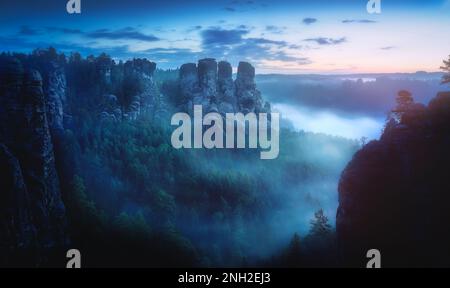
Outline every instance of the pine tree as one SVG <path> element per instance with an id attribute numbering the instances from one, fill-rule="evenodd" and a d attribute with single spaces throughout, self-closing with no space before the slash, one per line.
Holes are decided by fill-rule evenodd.
<path id="1" fill-rule="evenodd" d="M 328 217 L 324 216 L 323 208 L 315 212 L 315 217 L 310 222 L 311 227 L 309 232 L 305 240 L 305 246 L 307 246 L 309 250 L 314 250 L 318 249 L 321 250 L 328 249 L 327 245 L 328 246 L 332 245 L 333 240 L 334 236 L 334 232 L 332 227 L 329 223 Z"/>
<path id="2" fill-rule="evenodd" d="M 298 233 L 294 233 L 293 237 L 290 243 L 289 250 L 289 254 L 293 256 L 299 256 L 301 251 L 301 242 L 300 237 Z"/>
<path id="3" fill-rule="evenodd" d="M 396 99 L 397 103 L 397 107 L 401 108 L 402 107 L 406 107 L 414 102 L 412 95 L 409 91 L 405 90 L 400 90 L 402 91 L 399 91 Z"/>
<path id="4" fill-rule="evenodd" d="M 321 209 L 315 212 L 315 217 L 311 221 L 311 227 L 309 233 L 305 239 L 304 244 L 306 255 L 306 260 L 309 266 L 314 267 L 330 267 L 336 265 L 337 258 L 335 240 L 335 234 L 333 228 L 329 223 L 329 219 L 324 214 L 323 210 Z"/>
<path id="5" fill-rule="evenodd" d="M 298 233 L 294 233 L 294 234 L 287 250 L 286 259 L 285 259 L 287 267 L 299 267 L 301 264 L 302 257 L 301 256 L 301 241 L 300 237 Z"/>
<path id="6" fill-rule="evenodd" d="M 409 91 L 405 90 L 400 90 L 402 91 L 399 91 L 396 98 L 397 106 L 391 111 L 391 115 L 388 119 L 388 122 L 392 117 L 396 122 L 400 122 L 402 115 L 409 110 L 411 106 L 414 102 L 412 95 Z"/>
<path id="7" fill-rule="evenodd" d="M 449 58 L 446 62 L 446 60 L 443 60 L 444 65 L 440 67 L 445 73 L 442 79 L 442 84 L 450 83 L 450 56 L 449 54 Z"/>
<path id="8" fill-rule="evenodd" d="M 328 219 L 324 214 L 323 209 L 321 209 L 316 212 L 315 213 L 315 218 L 309 223 L 311 223 L 310 234 L 311 236 L 328 237 L 332 234 L 332 228 L 330 224 L 328 223 Z"/>

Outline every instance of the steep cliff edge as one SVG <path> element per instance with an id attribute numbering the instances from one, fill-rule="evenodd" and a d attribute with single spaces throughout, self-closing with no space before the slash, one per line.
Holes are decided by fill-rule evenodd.
<path id="1" fill-rule="evenodd" d="M 43 251 L 48 248 L 62 247 L 67 244 L 65 209 L 61 197 L 58 178 L 56 170 L 52 139 L 50 133 L 50 126 L 48 122 L 47 107 L 49 102 L 45 100 L 41 74 L 34 70 L 24 69 L 21 62 L 12 57 L 1 59 L 0 72 L 0 157 L 2 169 L 2 189 L 0 197 L 3 201 L 0 207 L 0 251 L 0 264 L 7 259 L 2 259 L 18 249 L 39 249 Z M 38 256 L 37 262 L 46 261 Z"/>
<path id="2" fill-rule="evenodd" d="M 391 118 L 379 140 L 370 142 L 357 152 L 342 174 L 339 185 L 339 207 L 337 213 L 336 228 L 343 264 L 364 267 L 367 261 L 366 252 L 373 248 L 381 250 L 382 266 L 450 266 L 450 223 L 450 211 L 448 207 L 450 200 L 450 182 L 448 175 L 450 160 L 450 92 L 441 92 L 426 107 L 420 104 L 408 103 L 403 107 L 398 119 Z"/>

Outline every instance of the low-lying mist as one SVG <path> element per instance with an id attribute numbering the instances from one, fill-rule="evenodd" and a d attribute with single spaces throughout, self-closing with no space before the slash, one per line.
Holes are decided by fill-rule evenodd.
<path id="1" fill-rule="evenodd" d="M 334 227 L 337 204 L 337 184 L 342 170 L 359 147 L 358 141 L 316 133 L 282 129 L 280 135 L 280 155 L 274 160 L 260 160 L 258 150 L 240 149 L 183 149 L 177 150 L 170 146 L 170 129 L 155 126 L 147 121 L 131 121 L 112 125 L 103 125 L 88 130 L 88 135 L 79 134 L 76 142 L 71 144 L 78 148 L 70 148 L 80 167 L 75 173 L 84 181 L 88 198 L 93 199 L 99 215 L 109 216 L 113 224 L 122 219 L 135 219 L 130 223 L 141 223 L 139 227 L 148 227 L 153 235 L 163 235 L 169 233 L 176 235 L 196 251 L 201 266 L 232 266 L 257 263 L 274 255 L 285 249 L 296 232 L 304 238 L 308 233 L 315 212 L 322 208 Z"/>
<path id="2" fill-rule="evenodd" d="M 64 148 L 70 150 L 60 155 L 71 155 L 77 162 L 69 176 L 77 179 L 75 190 L 83 190 L 91 203 L 82 197 L 85 208 L 107 227 L 112 227 L 113 231 L 125 229 L 124 236 L 116 245 L 127 251 L 131 248 L 129 233 L 146 236 L 138 244 L 147 247 L 166 247 L 150 252 L 166 255 L 176 251 L 184 251 L 185 259 L 193 260 L 188 264 L 212 267 L 223 266 L 257 265 L 285 251 L 295 234 L 307 240 L 316 211 L 322 209 L 330 224 L 334 228 L 338 198 L 337 188 L 341 173 L 354 154 L 361 146 L 360 138 L 375 139 L 380 135 L 388 108 L 394 99 L 396 86 L 417 91 L 419 101 L 424 101 L 435 87 L 435 80 L 382 79 L 356 80 L 328 79 L 300 82 L 294 77 L 286 86 L 280 76 L 257 85 L 266 99 L 271 102 L 273 110 L 281 113 L 283 124 L 280 134 L 280 152 L 278 158 L 271 160 L 261 160 L 256 149 L 174 149 L 170 142 L 171 131 L 170 116 L 157 122 L 143 116 L 136 120 L 99 124 L 95 117 L 82 120 Z M 376 91 L 385 84 L 392 95 Z M 174 261 L 178 264 L 178 254 L 174 252 Z M 81 231 L 91 230 L 83 225 Z M 105 233 L 103 238 L 115 237 Z M 100 236 L 94 233 L 93 240 Z"/>
<path id="3" fill-rule="evenodd" d="M 281 118 L 288 121 L 287 125 L 291 125 L 292 129 L 299 130 L 310 131 L 318 133 L 322 133 L 335 136 L 339 136 L 351 139 L 360 139 L 364 137 L 370 140 L 376 139 L 380 136 L 386 119 L 367 116 L 354 116 L 342 113 L 339 114 L 334 111 L 330 111 L 319 109 L 308 108 L 296 105 L 284 104 L 275 103 L 272 107 L 281 114 Z"/>
<path id="4" fill-rule="evenodd" d="M 350 75 L 258 75 L 257 79 L 258 87 L 266 98 L 272 103 L 272 107 L 281 114 L 285 126 L 298 131 L 302 130 L 354 139 L 366 138 L 368 140 L 377 139 L 382 131 L 388 111 L 395 105 L 395 96 L 399 90 L 407 89 L 412 92 L 416 101 L 426 104 L 442 88 L 441 83 L 442 73 L 431 73 L 420 72 L 408 74 L 372 74 Z"/>
<path id="5" fill-rule="evenodd" d="M 278 103 L 294 105 L 316 110 L 333 111 L 339 115 L 344 114 L 351 115 L 355 117 L 363 117 L 386 118 L 386 112 L 395 105 L 395 97 L 398 91 L 406 89 L 412 93 L 416 102 L 427 104 L 442 88 L 441 81 L 442 73 L 429 73 L 420 72 L 408 74 L 377 74 L 347 75 L 258 75 L 256 79 L 258 87 L 266 99 L 272 103 Z"/>

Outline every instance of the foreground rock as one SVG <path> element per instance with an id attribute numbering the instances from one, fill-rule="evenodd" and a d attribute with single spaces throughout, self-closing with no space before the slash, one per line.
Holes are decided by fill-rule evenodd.
<path id="1" fill-rule="evenodd" d="M 442 92 L 425 107 L 421 104 L 411 103 L 402 113 L 400 121 L 390 119 L 380 140 L 370 142 L 356 154 L 341 176 L 339 187 L 339 205 L 336 222 L 336 228 L 344 264 L 363 267 L 367 261 L 366 256 L 367 250 L 374 248 L 381 250 L 382 266 L 450 266 L 450 211 L 447 206 L 450 201 L 450 180 L 448 176 L 450 161 L 450 92 Z"/>
<path id="2" fill-rule="evenodd" d="M 41 74 L 34 70 L 25 70 L 17 59 L 9 57 L 2 60 L 0 75 L 0 158 L 2 170 L 2 189 L 0 193 L 1 202 L 0 209 L 0 244 L 0 263 L 8 259 L 1 259 L 19 249 L 36 249 L 36 251 L 43 251 L 48 248 L 61 247 L 67 244 L 65 209 L 61 197 L 58 177 L 56 172 L 53 145 L 46 110 L 47 104 L 45 100 Z M 35 261 L 46 261 L 40 258 Z M 55 125 L 58 120 L 54 117 Z"/>

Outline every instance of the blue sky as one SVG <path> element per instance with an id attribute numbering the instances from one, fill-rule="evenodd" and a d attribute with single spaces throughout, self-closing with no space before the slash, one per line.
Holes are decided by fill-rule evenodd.
<path id="1" fill-rule="evenodd" d="M 382 14 L 368 14 L 366 10 L 366 0 L 342 1 L 236 0 L 193 1 L 97 0 L 81 0 L 82 14 L 67 14 L 65 0 L 43 0 L 35 1 L 13 0 L 2 0 L 0 4 L 0 50 L 28 52 L 36 48 L 52 46 L 66 53 L 77 51 L 85 55 L 106 52 L 116 59 L 126 59 L 134 57 L 145 57 L 154 61 L 162 68 L 175 68 L 186 62 L 196 62 L 199 58 L 210 57 L 227 60 L 235 67 L 240 60 L 251 61 L 257 68 L 257 73 L 337 73 L 437 71 L 443 59 L 450 55 L 450 38 L 448 34 L 450 26 L 450 0 L 415 1 L 381 0 Z"/>

